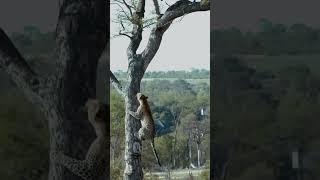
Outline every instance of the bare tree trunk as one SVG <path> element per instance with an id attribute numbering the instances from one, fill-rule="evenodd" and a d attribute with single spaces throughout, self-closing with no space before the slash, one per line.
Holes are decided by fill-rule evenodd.
<path id="1" fill-rule="evenodd" d="M 178 124 L 180 123 L 178 123 L 182 110 L 180 109 L 175 109 L 172 107 L 170 111 L 171 111 L 171 113 L 173 116 L 175 123 L 175 133 L 174 138 L 173 153 L 175 155 L 176 153 L 177 140 Z M 176 156 L 174 156 L 173 157 L 173 168 L 176 168 Z"/>
<path id="2" fill-rule="evenodd" d="M 124 179 L 137 180 L 143 179 L 143 175 L 141 163 L 141 152 L 142 148 L 141 141 L 134 135 L 140 129 L 141 125 L 140 121 L 136 119 L 129 115 L 128 110 L 135 111 L 138 107 L 138 102 L 136 96 L 137 93 L 140 92 L 140 86 L 141 80 L 143 76 L 143 71 L 141 71 L 142 67 L 138 60 L 132 60 L 133 63 L 128 72 L 128 82 L 127 87 L 125 91 L 125 104 L 126 108 L 125 123 L 125 133 L 126 131 L 125 140 L 125 159 L 126 165 L 124 175 Z"/>
<path id="3" fill-rule="evenodd" d="M 176 123 L 175 132 L 174 141 L 173 152 L 174 156 L 173 157 L 173 168 L 176 168 L 176 155 L 175 157 L 176 152 L 177 138 L 177 121 Z"/>
<path id="4" fill-rule="evenodd" d="M 198 168 L 200 168 L 201 164 L 200 159 L 201 153 L 200 148 L 200 144 L 197 143 L 197 150 L 198 164 Z"/>
<path id="5" fill-rule="evenodd" d="M 191 129 L 187 130 L 189 131 L 188 136 L 188 142 L 189 156 L 189 167 L 187 168 L 190 168 L 192 163 L 192 148 L 191 133 Z"/>

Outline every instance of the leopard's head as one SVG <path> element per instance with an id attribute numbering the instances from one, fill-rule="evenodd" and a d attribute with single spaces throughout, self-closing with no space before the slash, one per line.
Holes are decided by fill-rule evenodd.
<path id="1" fill-rule="evenodd" d="M 87 109 L 88 116 L 88 120 L 92 123 L 102 122 L 106 122 L 106 121 L 108 117 L 108 106 L 105 104 L 96 99 L 89 98 L 86 103 L 85 106 L 86 111 Z"/>
<path id="2" fill-rule="evenodd" d="M 147 102 L 145 101 L 149 98 L 148 97 L 139 92 L 138 94 L 137 92 L 137 98 L 140 103 L 141 104 L 145 102 Z"/>

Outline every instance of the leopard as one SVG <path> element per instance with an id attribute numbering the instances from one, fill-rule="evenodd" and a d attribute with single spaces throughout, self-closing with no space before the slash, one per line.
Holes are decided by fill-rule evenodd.
<path id="1" fill-rule="evenodd" d="M 136 119 L 141 121 L 141 127 L 138 132 L 138 133 L 134 135 L 141 141 L 145 141 L 143 140 L 149 141 L 153 151 L 155 157 L 159 166 L 161 167 L 161 164 L 159 159 L 158 154 L 155 148 L 154 142 L 155 134 L 155 126 L 153 117 L 150 108 L 148 101 L 147 102 L 148 97 L 143 94 L 139 92 L 136 96 L 139 103 L 140 104 L 136 111 L 137 112 L 132 111 L 128 111 L 130 115 L 134 117 Z"/>
<path id="2" fill-rule="evenodd" d="M 108 110 L 107 105 L 102 103 L 98 99 L 89 98 L 86 103 L 84 107 L 87 111 L 88 119 L 90 123 L 94 128 L 96 135 L 96 139 L 92 143 L 86 154 L 85 159 L 83 160 L 76 159 L 69 156 L 65 155 L 63 151 L 53 150 L 52 153 L 53 162 L 57 163 L 63 166 L 76 175 L 80 177 L 85 180 L 95 180 L 102 176 L 105 171 L 107 163 L 108 153 L 107 147 L 108 143 L 106 123 L 107 117 L 107 112 Z"/>

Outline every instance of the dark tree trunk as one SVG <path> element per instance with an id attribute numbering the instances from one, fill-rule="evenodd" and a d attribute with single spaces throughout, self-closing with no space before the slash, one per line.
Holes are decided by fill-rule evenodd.
<path id="1" fill-rule="evenodd" d="M 106 45 L 109 35 L 108 17 L 109 15 L 109 1 L 101 0 L 65 0 L 61 2 L 57 28 L 56 30 L 57 60 L 56 72 L 52 77 L 44 78 L 38 75 L 31 69 L 22 56 L 17 50 L 3 31 L 0 31 L 0 66 L 3 67 L 17 85 L 34 104 L 37 104 L 47 119 L 50 133 L 50 150 L 62 150 L 65 154 L 78 159 L 84 159 L 86 153 L 95 136 L 93 129 L 87 119 L 86 113 L 81 113 L 80 110 L 83 106 L 88 98 L 96 96 L 97 63 Z M 81 178 L 73 174 L 61 166 L 50 162 L 48 180 L 80 180 Z M 103 179 L 107 179 L 106 175 Z"/>
<path id="2" fill-rule="evenodd" d="M 82 0 L 78 1 L 74 0 L 65 0 L 61 5 L 56 33 L 58 59 L 57 63 L 58 67 L 56 75 L 56 88 L 54 93 L 55 97 L 50 98 L 54 103 L 53 109 L 58 113 L 54 117 L 50 117 L 51 121 L 49 125 L 51 138 L 50 145 L 51 149 L 62 149 L 68 155 L 78 159 L 84 159 L 86 153 L 95 136 L 93 129 L 87 120 L 87 117 L 79 111 L 89 97 L 96 97 L 97 63 L 105 47 L 109 35 L 107 23 L 108 2 L 101 0 Z M 60 171 L 56 165 L 50 164 L 49 180 L 62 179 L 81 179 L 64 169 Z"/>
<path id="3" fill-rule="evenodd" d="M 227 180 L 227 178 L 229 174 L 229 170 L 231 165 L 232 159 L 233 154 L 235 150 L 233 148 L 235 147 L 229 146 L 214 145 L 213 152 L 215 155 L 212 160 L 214 165 L 212 168 L 213 168 L 213 175 L 214 179 L 219 180 Z"/>

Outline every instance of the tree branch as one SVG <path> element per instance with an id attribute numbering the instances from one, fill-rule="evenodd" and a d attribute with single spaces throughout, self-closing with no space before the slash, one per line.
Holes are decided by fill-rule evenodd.
<path id="1" fill-rule="evenodd" d="M 119 35 L 122 35 L 128 37 L 129 39 L 133 38 L 131 36 L 124 32 L 121 32 L 124 31 L 125 31 L 125 26 L 123 24 L 122 20 L 120 20 L 120 23 L 122 27 L 122 31 L 120 29 Z"/>
<path id="2" fill-rule="evenodd" d="M 40 77 L 32 70 L 26 61 L 18 51 L 14 45 L 4 31 L 0 28 L 0 67 L 2 67 L 11 77 L 18 87 L 22 89 L 23 91 L 29 95 L 39 95 L 40 86 L 42 85 Z"/>
<path id="3" fill-rule="evenodd" d="M 110 75 L 110 81 L 114 88 L 117 90 L 120 95 L 125 96 L 125 93 L 121 84 L 115 76 L 111 71 L 109 71 Z"/>
<path id="4" fill-rule="evenodd" d="M 126 19 L 129 20 L 131 19 L 133 15 L 132 16 L 131 8 L 129 12 L 130 12 L 130 16 L 128 15 L 121 5 L 120 6 L 121 2 L 115 1 L 117 3 L 110 3 L 113 4 L 117 5 L 120 9 L 120 11 L 124 14 L 122 15 L 126 16 Z M 119 2 L 120 4 L 118 4 Z"/>
<path id="5" fill-rule="evenodd" d="M 195 12 L 202 11 L 206 11 L 210 10 L 210 1 L 207 3 L 203 4 L 200 2 L 191 2 L 187 0 L 180 0 L 175 3 L 168 8 L 165 13 L 159 20 L 157 24 L 157 28 L 160 28 L 169 24 L 175 19 L 182 16 Z"/>
<path id="6" fill-rule="evenodd" d="M 132 37 L 127 50 L 127 55 L 129 60 L 133 58 L 136 54 L 136 52 L 138 48 L 140 45 L 142 38 L 143 24 L 142 19 L 144 18 L 145 8 L 145 0 L 139 0 L 136 8 L 136 12 L 133 13 L 132 21 L 133 27 L 132 33 Z"/>
<path id="7" fill-rule="evenodd" d="M 161 14 L 159 5 L 158 0 L 153 0 L 154 5 L 155 7 L 155 11 L 159 18 L 161 15 Z"/>
<path id="8" fill-rule="evenodd" d="M 133 14 L 131 8 L 127 3 L 125 0 L 123 0 L 123 2 L 129 11 L 131 16 L 133 16 Z"/>
<path id="9" fill-rule="evenodd" d="M 125 33 L 119 32 L 118 36 L 124 36 L 129 38 L 129 39 L 133 38 L 131 36 Z M 115 35 L 115 37 L 116 37 L 116 36 Z"/>
<path id="10" fill-rule="evenodd" d="M 187 0 L 180 0 L 175 3 L 168 8 L 164 14 L 158 21 L 156 25 L 152 30 L 146 47 L 142 53 L 141 54 L 144 61 L 144 72 L 157 52 L 160 46 L 162 39 L 162 37 L 165 32 L 170 26 L 173 21 L 177 18 L 193 12 L 202 11 L 206 11 L 210 10 L 210 1 L 206 4 L 202 4 L 199 2 L 191 2 Z"/>

